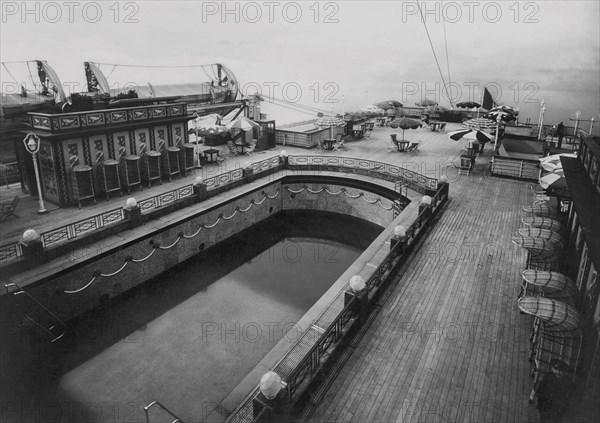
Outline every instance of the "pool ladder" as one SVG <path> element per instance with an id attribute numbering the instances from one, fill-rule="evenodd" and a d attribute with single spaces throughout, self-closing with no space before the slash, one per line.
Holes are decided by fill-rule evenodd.
<path id="1" fill-rule="evenodd" d="M 170 415 L 170 416 L 175 419 L 170 423 L 185 423 L 158 401 L 154 401 L 144 407 L 145 414 L 146 418 L 146 423 L 150 423 L 149 417 L 149 413 L 148 412 L 150 408 L 154 406 L 158 406 L 160 408 Z"/>
<path id="2" fill-rule="evenodd" d="M 27 292 L 25 291 L 16 284 L 11 283 L 9 284 L 5 284 L 5 287 L 7 294 L 13 294 L 14 296 L 23 295 L 28 298 L 44 311 L 46 315 L 50 316 L 52 320 L 46 325 L 42 324 L 27 314 L 24 314 L 24 319 L 40 330 L 44 335 L 50 339 L 50 342 L 54 342 L 61 338 L 65 335 L 66 324 L 47 308 Z"/>

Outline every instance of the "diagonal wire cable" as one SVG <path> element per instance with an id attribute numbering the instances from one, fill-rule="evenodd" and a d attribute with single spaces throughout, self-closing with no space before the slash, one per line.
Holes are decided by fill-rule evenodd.
<path id="1" fill-rule="evenodd" d="M 453 107 L 453 105 L 449 95 L 448 94 L 447 86 L 436 54 L 431 39 L 425 20 L 423 16 L 421 7 L 419 2 L 417 2 L 417 4 L 421 18 L 421 20 L 424 26 L 434 57 L 441 78 L 447 95 L 448 95 L 449 101 L 452 107 Z"/>

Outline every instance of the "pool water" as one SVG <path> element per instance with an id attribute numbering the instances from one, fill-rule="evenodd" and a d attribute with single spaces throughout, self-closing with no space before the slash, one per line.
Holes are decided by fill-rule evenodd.
<path id="1" fill-rule="evenodd" d="M 27 369 L 19 387 L 21 414 L 15 421 L 27 421 L 22 416 L 27 409 L 32 420 L 113 422 L 118 421 L 145 421 L 142 407 L 157 399 L 185 421 L 200 421 L 221 402 L 282 338 L 292 342 L 301 335 L 294 325 L 375 238 L 382 228 L 355 219 L 322 213 L 292 213 L 272 218 L 191 259 L 172 270 L 70 323 L 69 337 L 58 345 L 38 347 L 31 351 Z M 13 414 L 6 414 L 7 422 Z"/>

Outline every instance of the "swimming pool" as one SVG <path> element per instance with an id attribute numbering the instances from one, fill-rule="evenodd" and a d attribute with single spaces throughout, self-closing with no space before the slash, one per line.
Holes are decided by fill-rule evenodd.
<path id="1" fill-rule="evenodd" d="M 10 411 L 5 420 L 24 421 L 22 415 L 28 412 L 45 421 L 143 421 L 143 407 L 154 400 L 160 400 L 185 421 L 199 421 L 234 388 L 247 373 L 256 366 L 269 350 L 285 336 L 292 343 L 299 335 L 293 326 L 301 317 L 376 237 L 382 228 L 364 221 L 331 213 L 285 212 L 268 219 L 183 263 L 165 274 L 113 300 L 104 307 L 96 309 L 71 323 L 68 337 L 59 345 L 36 344 L 28 359 L 21 357 L 15 361 L 29 360 L 30 373 L 13 378 L 21 384 L 20 411 Z"/>

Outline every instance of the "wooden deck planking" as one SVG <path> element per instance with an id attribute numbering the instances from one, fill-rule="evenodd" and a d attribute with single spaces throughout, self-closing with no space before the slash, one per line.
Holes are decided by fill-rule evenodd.
<path id="1" fill-rule="evenodd" d="M 383 304 L 383 309 L 369 330 L 378 332 L 363 338 L 341 374 L 333 384 L 317 410 L 315 421 L 337 421 L 346 410 L 353 414 L 353 421 L 481 421 L 527 421 L 536 415 L 528 412 L 527 395 L 530 389 L 529 368 L 526 355 L 528 321 L 518 314 L 515 301 L 519 288 L 519 274 L 523 264 L 523 255 L 512 250 L 510 238 L 520 226 L 521 206 L 530 202 L 528 184 L 485 177 L 485 166 L 479 166 L 474 175 L 451 182 L 451 202 L 423 246 L 404 270 L 403 280 Z M 449 340 L 448 326 L 434 326 L 448 323 L 466 324 L 457 341 Z M 396 326 L 411 321 L 419 324 L 419 333 L 410 337 Z M 457 246 L 464 248 L 457 260 L 439 256 L 440 248 L 449 248 L 445 255 L 452 255 Z M 474 243 L 468 252 L 463 250 L 469 242 Z M 319 415 L 321 407 L 328 412 Z M 424 333 L 433 329 L 439 333 Z"/>

